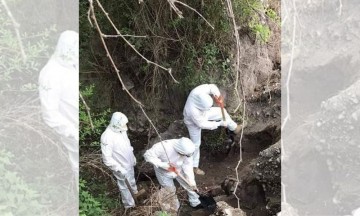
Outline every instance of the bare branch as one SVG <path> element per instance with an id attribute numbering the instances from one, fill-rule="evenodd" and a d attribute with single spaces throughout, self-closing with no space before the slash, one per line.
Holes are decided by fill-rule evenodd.
<path id="1" fill-rule="evenodd" d="M 174 0 L 168 0 L 169 2 L 172 1 L 171 2 L 180 4 L 188 8 L 198 14 L 213 30 L 214 28 L 214 26 L 209 23 L 198 11 L 186 4 L 180 1 Z"/>
<path id="2" fill-rule="evenodd" d="M 342 0 L 338 0 L 339 2 L 338 15 L 339 16 L 343 15 L 342 14 L 342 6 L 343 8 Z"/>
<path id="3" fill-rule="evenodd" d="M 129 92 L 124 83 L 120 75 L 119 70 L 116 65 L 109 51 L 106 43 L 104 39 L 103 34 L 97 21 L 93 5 L 93 0 L 89 0 L 90 5 L 91 17 L 93 20 L 96 28 L 98 32 L 102 43 L 108 57 L 112 65 L 115 70 L 119 80 L 122 85 L 123 90 L 124 90 L 139 107 L 150 124 L 154 129 L 156 133 L 160 139 L 162 144 L 162 139 L 160 135 L 160 134 L 150 118 L 148 116 L 143 107 L 143 104 L 138 100 Z M 112 25 L 114 25 L 104 10 L 103 11 L 108 18 Z M 163 145 L 162 145 L 165 151 L 168 160 L 170 163 L 170 160 Z M 121 35 L 115 27 L 114 27 L 117 31 L 118 34 Z M 171 75 L 171 68 L 169 72 Z M 97 0 L 98 4 L 100 4 Z M 125 37 L 120 36 L 123 38 Z"/>
<path id="4" fill-rule="evenodd" d="M 293 25 L 292 38 L 292 42 L 291 46 L 292 46 L 291 50 L 290 63 L 289 67 L 289 71 L 287 75 L 286 88 L 286 103 L 287 113 L 284 119 L 284 121 L 282 125 L 281 130 L 285 129 L 284 128 L 291 116 L 290 109 L 290 88 L 289 88 L 292 71 L 293 63 L 293 59 L 295 46 L 296 30 L 296 17 L 294 14 L 293 19 Z"/>
<path id="5" fill-rule="evenodd" d="M 21 55 L 24 63 L 25 62 L 26 62 L 27 57 L 25 53 L 24 48 L 20 34 L 20 29 L 19 31 L 20 26 L 15 19 L 12 14 L 5 0 L 1 0 L 1 2 L 7 13 L 13 24 L 14 29 L 16 34 L 16 37 L 18 41 L 20 50 L 21 51 Z"/>
<path id="6" fill-rule="evenodd" d="M 227 6 L 227 10 L 228 14 L 231 19 L 233 25 L 234 33 L 236 44 L 236 57 L 235 70 L 236 74 L 235 83 L 234 89 L 238 99 L 240 101 L 238 105 L 235 109 L 234 112 L 236 112 L 239 108 L 241 104 L 241 101 L 238 86 L 238 81 L 240 77 L 240 38 L 238 32 L 238 28 L 235 20 L 235 16 L 233 10 L 231 0 L 226 0 Z M 244 100 L 245 102 L 245 97 Z"/>
<path id="7" fill-rule="evenodd" d="M 90 123 L 92 130 L 94 131 L 95 128 L 94 127 L 91 116 L 90 111 L 90 107 L 88 106 L 81 93 L 79 94 L 82 101 L 84 105 L 87 112 L 87 113 Z"/>
<path id="8" fill-rule="evenodd" d="M 89 11 L 92 19 L 94 22 L 95 27 L 97 30 L 100 36 L 100 39 L 103 45 L 107 55 L 113 67 L 114 68 L 119 80 L 122 85 L 123 90 L 140 106 L 143 106 L 142 103 L 135 98 L 134 97 L 128 90 L 125 86 L 125 85 L 120 75 L 119 70 L 116 65 L 109 51 L 106 43 L 103 36 L 102 36 L 103 34 L 97 21 L 93 5 L 93 0 L 89 0 L 90 6 L 88 7 L 90 7 Z"/>
<path id="9" fill-rule="evenodd" d="M 234 33 L 236 44 L 236 57 L 235 70 L 236 74 L 235 83 L 234 89 L 239 100 L 239 104 L 234 111 L 235 112 L 237 111 L 241 104 L 242 101 L 243 103 L 243 114 L 244 118 L 246 115 L 246 107 L 245 94 L 244 89 L 242 92 L 243 96 L 243 100 L 241 100 L 239 92 L 238 83 L 240 76 L 240 38 L 238 32 L 238 28 L 236 22 L 231 0 L 226 0 L 227 10 L 228 14 L 231 19 L 233 25 Z M 238 204 L 238 208 L 240 208 L 240 199 L 236 194 L 237 189 L 240 181 L 239 171 L 238 170 L 241 163 L 243 159 L 242 158 L 242 145 L 243 133 L 244 127 L 242 127 L 241 132 L 239 143 L 240 148 L 239 153 L 239 160 L 235 169 L 236 175 L 237 180 L 234 192 L 234 194 L 237 199 Z M 243 117 L 243 126 L 245 122 Z M 242 84 L 241 82 L 241 86 L 243 86 Z"/>
<path id="10" fill-rule="evenodd" d="M 281 129 L 282 133 L 284 129 L 291 117 L 290 102 L 290 81 L 292 73 L 293 62 L 294 58 L 295 44 L 296 34 L 297 16 L 296 5 L 294 0 L 292 1 L 294 10 L 293 19 L 293 23 L 292 36 L 290 61 L 289 70 L 287 75 L 286 88 L 286 115 L 282 123 Z M 282 164 L 287 155 L 283 144 L 283 139 L 281 139 L 281 152 L 282 150 L 281 157 Z M 284 183 L 282 183 L 283 191 L 284 203 L 286 203 L 286 188 Z"/>
<path id="11" fill-rule="evenodd" d="M 175 83 L 179 83 L 173 76 L 171 72 L 172 69 L 170 68 L 166 68 L 154 62 L 149 60 L 138 51 L 133 44 L 130 43 L 121 33 L 110 18 L 108 14 L 99 1 L 100 0 L 96 0 L 97 3 L 100 8 L 112 26 L 116 32 L 116 34 L 120 36 L 125 42 L 126 43 L 142 58 L 149 64 L 152 64 L 166 71 L 168 71 L 169 74 Z M 101 31 L 101 35 L 103 41 L 103 34 Z M 88 0 L 92 2 L 94 0 Z"/>
<path id="12" fill-rule="evenodd" d="M 184 18 L 182 15 L 182 13 L 177 7 L 174 3 L 174 0 L 168 0 L 168 2 L 170 5 L 170 6 L 175 12 L 178 16 L 180 18 Z"/>
<path id="13" fill-rule="evenodd" d="M 236 175 L 237 180 L 234 192 L 234 194 L 237 199 L 238 205 L 239 210 L 240 208 L 240 199 L 236 194 L 237 189 L 240 181 L 239 173 L 238 170 L 241 163 L 243 159 L 242 158 L 242 145 L 243 133 L 244 127 L 242 127 L 241 132 L 241 134 L 239 142 L 239 160 L 235 169 Z M 244 100 L 243 107 L 243 116 L 245 116 L 246 104 Z"/>
<path id="14" fill-rule="evenodd" d="M 102 36 L 105 38 L 113 38 L 122 37 L 126 37 L 141 38 L 145 38 L 149 37 L 145 35 L 145 36 L 130 35 L 107 35 L 103 34 Z"/>

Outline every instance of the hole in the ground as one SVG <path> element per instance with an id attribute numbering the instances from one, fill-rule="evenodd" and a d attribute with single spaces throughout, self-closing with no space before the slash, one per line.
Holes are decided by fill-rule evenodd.
<path id="1" fill-rule="evenodd" d="M 247 152 L 259 152 L 265 149 L 280 140 L 280 131 L 278 127 L 274 126 L 273 127 L 269 127 L 266 129 L 262 131 L 256 133 L 248 134 L 244 135 L 242 142 L 242 151 Z M 238 152 L 239 145 L 238 143 L 234 145 L 235 150 L 234 151 L 234 152 Z"/>

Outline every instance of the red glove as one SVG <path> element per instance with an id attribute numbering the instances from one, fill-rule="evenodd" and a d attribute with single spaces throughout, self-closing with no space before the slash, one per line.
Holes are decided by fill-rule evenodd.
<path id="1" fill-rule="evenodd" d="M 224 101 L 222 96 L 220 95 L 219 97 L 215 96 L 214 97 L 216 104 L 217 104 L 222 108 L 224 108 Z"/>
<path id="2" fill-rule="evenodd" d="M 177 175 L 178 172 L 174 165 L 171 163 L 170 162 L 170 166 L 167 170 L 167 171 L 176 173 Z"/>

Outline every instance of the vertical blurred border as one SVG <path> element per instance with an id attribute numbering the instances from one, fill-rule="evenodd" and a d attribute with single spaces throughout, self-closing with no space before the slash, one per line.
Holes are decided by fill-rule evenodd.
<path id="1" fill-rule="evenodd" d="M 313 0 L 283 0 L 282 5 L 282 110 L 282 209 L 281 215 L 360 215 L 360 124 L 360 82 L 359 78 L 360 54 L 360 13 L 360 3 L 355 0 L 331 0 L 327 1 Z"/>
<path id="2" fill-rule="evenodd" d="M 79 2 L 75 0 L 39 0 L 35 1 L 17 0 L 0 0 L 0 7 L 0 215 L 78 215 L 78 193 L 66 152 L 57 135 L 42 121 L 38 91 L 38 81 L 39 73 L 53 53 L 60 33 L 66 30 L 79 31 L 78 20 Z"/>

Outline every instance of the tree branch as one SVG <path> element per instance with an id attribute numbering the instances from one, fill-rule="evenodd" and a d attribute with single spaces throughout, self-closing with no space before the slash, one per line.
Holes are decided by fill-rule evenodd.
<path id="1" fill-rule="evenodd" d="M 148 116 L 144 109 L 144 105 L 131 94 L 126 87 L 120 75 L 119 70 L 116 65 L 109 51 L 106 43 L 104 39 L 103 34 L 97 21 L 95 13 L 93 4 L 93 0 L 89 0 L 90 5 L 89 14 L 91 14 L 91 17 L 94 22 L 95 27 L 97 30 L 99 34 L 101 41 L 106 52 L 107 56 L 111 63 L 113 67 L 114 68 L 119 80 L 122 85 L 122 88 L 130 97 L 139 107 L 150 124 L 153 128 L 160 139 L 162 144 L 162 138 L 160 134 L 150 118 Z M 108 16 L 104 9 L 101 10 L 104 12 L 108 19 L 117 31 L 118 34 L 121 35 L 114 25 L 110 18 Z M 163 145 L 162 145 L 165 151 L 168 160 L 170 163 L 170 158 L 169 158 Z M 101 8 L 101 4 L 96 0 L 98 3 Z M 131 45 L 128 41 L 127 44 Z"/>
<path id="2" fill-rule="evenodd" d="M 172 74 L 172 69 L 170 68 L 166 68 L 154 62 L 149 60 L 138 51 L 133 44 L 130 43 L 121 33 L 110 18 L 108 14 L 99 1 L 100 0 L 96 0 L 97 3 L 100 8 L 112 26 L 116 32 L 116 34 L 120 36 L 125 42 L 126 43 L 142 58 L 149 64 L 152 64 L 168 72 L 171 77 L 175 83 L 179 83 L 174 77 Z M 103 39 L 105 34 L 103 34 L 100 30 L 102 41 Z M 94 0 L 90 0 L 91 2 Z"/>
<path id="3" fill-rule="evenodd" d="M 83 97 L 81 93 L 79 94 L 82 101 L 84 105 L 87 112 L 91 127 L 94 132 L 95 127 L 94 129 L 94 127 L 91 116 L 90 111 L 90 109 Z"/>
<path id="4" fill-rule="evenodd" d="M 9 17 L 13 24 L 14 29 L 16 34 L 16 38 L 17 38 L 23 61 L 24 62 L 26 62 L 27 57 L 25 53 L 22 41 L 20 34 L 19 28 L 20 26 L 16 21 L 11 12 L 5 0 L 1 0 L 1 2 L 7 13 Z"/>
<path id="5" fill-rule="evenodd" d="M 182 5 L 188 8 L 198 14 L 213 30 L 214 28 L 214 26 L 209 23 L 198 11 L 186 4 L 180 1 L 174 0 L 168 0 L 170 3 L 170 1 L 173 3 L 171 4 L 177 3 Z"/>
<path id="6" fill-rule="evenodd" d="M 234 111 L 235 113 L 239 108 L 242 101 L 243 103 L 243 113 L 242 111 L 243 117 L 247 116 L 246 115 L 246 107 L 245 94 L 244 90 L 242 90 L 243 98 L 243 100 L 241 100 L 238 87 L 238 82 L 240 78 L 240 38 L 238 32 L 238 28 L 236 22 L 231 0 L 226 0 L 227 11 L 229 16 L 231 19 L 234 31 L 234 33 L 236 44 L 236 57 L 235 70 L 236 74 L 234 90 L 235 91 L 239 101 L 240 101 L 238 105 Z M 240 198 L 236 195 L 236 191 L 238 187 L 240 180 L 240 178 L 238 170 L 240 165 L 242 161 L 242 142 L 244 126 L 241 130 L 241 135 L 239 141 L 239 148 L 240 146 L 239 155 L 239 160 L 235 169 L 236 175 L 237 180 L 234 192 L 234 194 L 237 199 L 238 204 L 238 208 L 240 208 Z M 243 125 L 245 125 L 245 118 L 244 117 L 243 119 Z M 241 86 L 243 86 L 242 84 L 241 82 Z"/>

